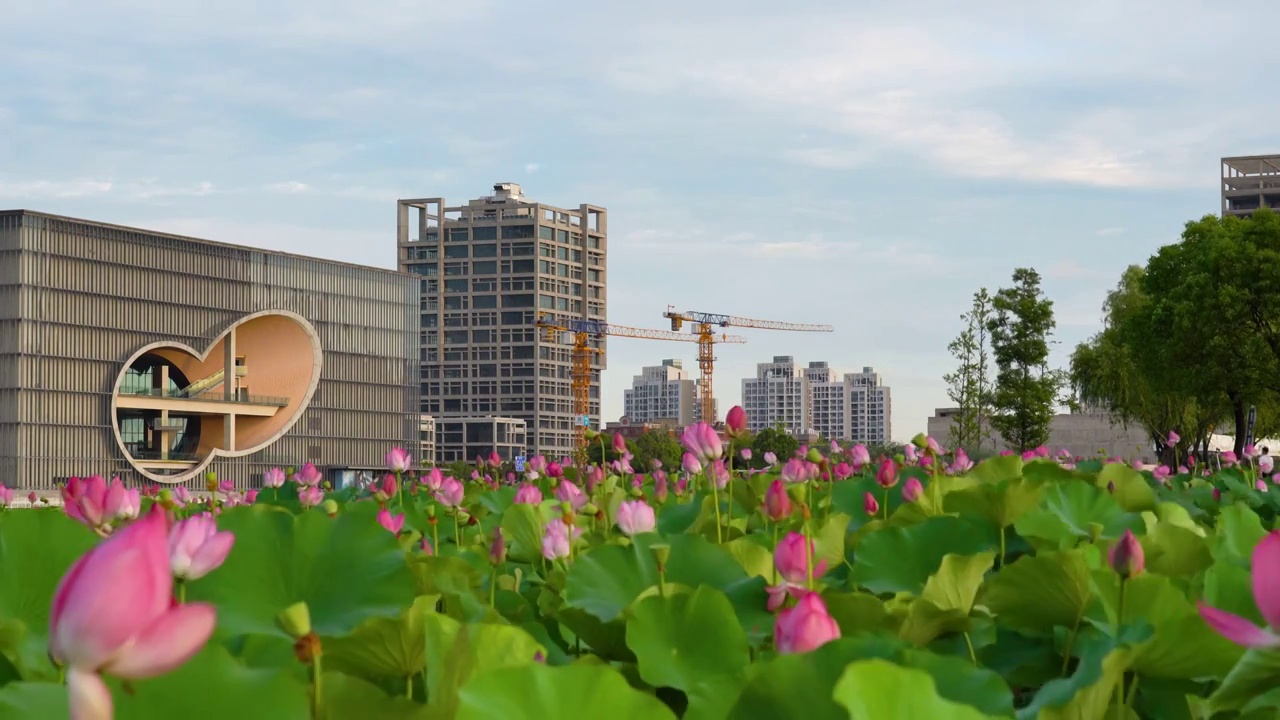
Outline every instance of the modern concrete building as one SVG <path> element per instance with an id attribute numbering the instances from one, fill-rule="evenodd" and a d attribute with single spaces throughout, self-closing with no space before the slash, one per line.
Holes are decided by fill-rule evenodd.
<path id="1" fill-rule="evenodd" d="M 315 463 L 336 483 L 355 472 L 381 469 L 391 446 L 418 447 L 419 426 L 417 367 L 419 279 L 406 274 L 26 211 L 0 211 L 0 480 L 17 487 L 47 490 L 73 476 L 116 474 L 127 480 L 203 485 L 202 473 L 210 469 L 241 487 L 255 486 L 267 468 Z"/>
<path id="2" fill-rule="evenodd" d="M 436 443 L 437 430 L 434 418 L 423 413 L 420 417 L 419 430 L 419 449 L 418 462 L 427 466 L 433 466 L 437 464 Z"/>
<path id="3" fill-rule="evenodd" d="M 559 337 L 548 338 L 533 326 L 539 310 L 561 317 L 606 321 L 607 214 L 605 208 L 584 204 L 569 210 L 526 199 L 517 183 L 497 183 L 493 194 L 452 207 L 442 198 L 398 200 L 398 260 L 400 269 L 422 276 L 420 361 L 423 412 L 435 417 L 440 431 L 436 450 L 441 458 L 467 453 L 457 434 L 444 432 L 445 424 L 460 418 L 498 417 L 521 419 L 527 424 L 527 450 L 556 456 L 573 454 L 575 416 L 571 383 L 571 346 Z M 604 340 L 591 341 L 602 351 L 593 361 L 593 376 L 589 390 L 589 423 L 599 427 L 599 371 L 605 367 Z"/>
<path id="4" fill-rule="evenodd" d="M 798 435 L 806 433 L 810 429 L 812 420 L 808 379 L 803 369 L 798 367 L 792 356 L 775 356 L 772 362 L 757 364 L 756 377 L 744 379 L 742 383 L 742 394 L 743 406 L 748 418 L 748 429 L 752 432 L 782 426 L 789 434 Z"/>
<path id="5" fill-rule="evenodd" d="M 816 361 L 801 369 L 790 356 L 775 356 L 773 362 L 757 364 L 757 377 L 743 380 L 743 399 L 752 432 L 781 424 L 794 436 L 806 438 L 823 438 L 872 445 L 886 443 L 891 437 L 891 403 L 890 388 L 882 384 L 880 376 L 870 367 L 864 367 L 861 373 L 838 374 L 827 362 Z"/>
<path id="6" fill-rule="evenodd" d="M 1222 174 L 1222 216 L 1247 217 L 1259 208 L 1264 207 L 1280 210 L 1280 155 L 1257 155 L 1223 158 L 1221 162 Z"/>
<path id="7" fill-rule="evenodd" d="M 1104 411 L 1091 411 L 1054 415 L 1051 421 L 1047 445 L 1055 454 L 1064 448 L 1074 456 L 1095 457 L 1101 452 L 1108 457 L 1118 457 L 1150 463 L 1155 461 L 1154 443 L 1144 429 L 1137 425 L 1126 425 L 1115 422 L 1111 415 Z M 951 447 L 950 434 L 955 415 L 959 413 L 958 408 L 938 408 L 927 423 L 927 433 L 945 446 Z M 988 427 L 988 440 L 980 449 L 987 452 L 998 452 L 1009 448 L 998 433 Z"/>
<path id="8" fill-rule="evenodd" d="M 632 388 L 624 390 L 624 416 L 632 425 L 646 425 L 654 423 L 664 423 L 682 427 L 698 422 L 700 414 L 700 407 L 697 383 L 683 367 L 682 361 L 675 359 L 666 359 L 658 366 L 643 367 L 639 375 L 633 376 Z"/>
<path id="9" fill-rule="evenodd" d="M 437 451 L 437 460 L 440 465 L 461 461 L 470 461 L 478 457 L 488 458 L 489 454 L 496 451 L 504 461 L 511 461 L 527 453 L 527 426 L 524 419 L 487 416 L 471 418 L 450 417 L 441 420 L 437 426 L 437 441 L 442 449 Z"/>
<path id="10" fill-rule="evenodd" d="M 840 375 L 830 368 L 826 362 L 811 362 L 804 372 L 808 381 L 811 412 L 810 428 L 823 438 L 846 441 L 868 445 L 884 444 L 891 439 L 891 389 L 882 383 L 880 376 L 872 367 L 864 367 L 860 373 L 847 373 Z"/>

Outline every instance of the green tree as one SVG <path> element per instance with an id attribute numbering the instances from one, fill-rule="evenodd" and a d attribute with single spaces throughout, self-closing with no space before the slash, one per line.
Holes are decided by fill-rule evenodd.
<path id="1" fill-rule="evenodd" d="M 768 452 L 774 453 L 780 462 L 784 462 L 791 458 L 799 448 L 799 441 L 780 426 L 773 428 L 767 428 L 756 434 L 752 444 L 753 456 L 752 464 L 756 467 L 764 467 L 764 454 Z"/>
<path id="2" fill-rule="evenodd" d="M 1140 425 L 1147 432 L 1167 463 L 1186 456 L 1184 450 L 1204 440 L 1228 413 L 1223 402 L 1198 398 L 1184 388 L 1171 386 L 1167 379 L 1176 377 L 1181 369 L 1168 367 L 1168 356 L 1153 349 L 1153 344 L 1164 344 L 1152 322 L 1152 305 L 1144 290 L 1146 269 L 1132 265 L 1124 273 L 1116 288 L 1109 293 L 1104 303 L 1104 326 L 1102 331 L 1077 346 L 1071 357 L 1070 381 L 1077 398 L 1083 404 L 1106 410 L 1117 423 Z M 1164 447 L 1169 430 L 1177 431 L 1182 438 L 1179 450 Z"/>
<path id="3" fill-rule="evenodd" d="M 679 468 L 683 454 L 683 450 L 679 442 L 669 431 L 649 427 L 628 444 L 633 453 L 632 466 L 637 472 L 648 472 L 652 466 L 652 460 L 656 458 L 662 462 L 664 468 L 669 471 Z"/>
<path id="4" fill-rule="evenodd" d="M 1180 390 L 1208 406 L 1226 402 L 1235 431 L 1235 450 L 1240 452 L 1245 444 L 1248 406 L 1268 403 L 1280 386 L 1276 365 L 1280 364 L 1280 331 L 1273 326 L 1280 318 L 1280 268 L 1265 265 L 1280 260 L 1280 228 L 1274 215 L 1267 210 L 1249 219 L 1209 216 L 1187 224 L 1179 243 L 1163 247 L 1148 262 L 1142 288 L 1151 302 L 1150 324 L 1143 361 L 1164 387 Z"/>
<path id="5" fill-rule="evenodd" d="M 1055 326 L 1052 302 L 1043 296 L 1038 273 L 1031 268 L 1019 268 L 1012 274 L 1013 287 L 1001 289 L 992 300 L 992 315 L 987 324 L 997 371 L 992 401 L 992 424 L 1008 445 L 1021 452 L 1047 443 L 1049 428 L 1062 379 L 1062 374 L 1048 367 L 1049 341 Z"/>
<path id="6" fill-rule="evenodd" d="M 966 327 L 947 347 L 959 364 L 955 372 L 944 375 L 943 379 L 948 385 L 948 396 L 959 409 L 950 430 L 949 445 L 959 447 L 976 452 L 989 437 L 990 403 L 988 334 L 987 325 L 991 318 L 991 299 L 987 289 L 983 288 L 974 294 L 971 310 L 960 316 Z"/>

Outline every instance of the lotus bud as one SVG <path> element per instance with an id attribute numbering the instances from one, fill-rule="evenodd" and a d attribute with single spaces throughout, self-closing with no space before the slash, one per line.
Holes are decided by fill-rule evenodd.
<path id="1" fill-rule="evenodd" d="M 583 515 L 590 516 L 594 516 L 599 512 L 599 508 L 593 503 L 588 502 L 581 506 L 580 511 Z"/>
<path id="2" fill-rule="evenodd" d="M 911 444 L 922 451 L 928 447 L 928 439 L 927 435 L 923 433 L 919 433 L 911 439 Z"/>
<path id="3" fill-rule="evenodd" d="M 216 492 L 218 488 L 218 482 L 216 472 L 210 471 L 205 473 L 205 487 L 210 492 Z"/>
<path id="4" fill-rule="evenodd" d="M 338 513 L 339 509 L 338 503 L 332 499 L 326 499 L 321 504 L 321 509 L 331 517 L 335 517 Z"/>
<path id="5" fill-rule="evenodd" d="M 1141 573 L 1144 568 L 1144 552 L 1139 542 L 1130 529 L 1126 530 L 1124 534 L 1111 548 L 1108 553 L 1108 563 L 1122 579 L 1127 579 Z"/>
<path id="6" fill-rule="evenodd" d="M 818 463 L 822 462 L 824 458 L 819 450 L 815 448 L 810 448 L 805 456 L 807 460 L 813 463 Z"/>
<path id="7" fill-rule="evenodd" d="M 496 565 L 500 565 L 506 560 L 506 548 L 505 539 L 501 527 L 495 530 L 493 539 L 490 547 L 489 558 L 492 564 Z"/>

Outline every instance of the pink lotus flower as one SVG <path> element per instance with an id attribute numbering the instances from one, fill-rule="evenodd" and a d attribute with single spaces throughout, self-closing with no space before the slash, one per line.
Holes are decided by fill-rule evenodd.
<path id="1" fill-rule="evenodd" d="M 904 483 L 902 489 L 902 496 L 905 503 L 914 503 L 919 499 L 923 492 L 923 486 L 919 479 L 910 476 Z"/>
<path id="2" fill-rule="evenodd" d="M 35 491 L 31 491 L 27 496 L 29 503 L 33 506 L 39 503 L 40 497 Z"/>
<path id="3" fill-rule="evenodd" d="M 409 471 L 412 467 L 412 456 L 405 449 L 398 447 L 394 447 L 385 455 L 385 461 L 388 469 L 395 473 L 403 473 Z"/>
<path id="4" fill-rule="evenodd" d="M 945 454 L 945 450 L 941 446 L 932 436 L 926 438 L 926 448 L 931 454 L 936 456 Z"/>
<path id="5" fill-rule="evenodd" d="M 424 555 L 431 556 L 435 554 L 430 539 L 424 536 L 420 542 L 419 547 L 420 550 Z"/>
<path id="6" fill-rule="evenodd" d="M 555 489 L 555 495 L 558 500 L 565 503 L 569 503 L 574 510 L 580 509 L 588 501 L 588 497 L 570 480 L 562 480 Z"/>
<path id="7" fill-rule="evenodd" d="M 184 506 L 188 504 L 193 500 L 189 490 L 184 486 L 179 486 L 173 490 L 173 495 L 180 505 Z"/>
<path id="8" fill-rule="evenodd" d="M 728 412 L 725 419 L 726 432 L 732 436 L 737 436 L 746 430 L 748 423 L 748 419 L 744 409 L 740 406 L 734 406 Z"/>
<path id="9" fill-rule="evenodd" d="M 1174 430 L 1170 430 L 1167 435 L 1166 441 L 1166 445 L 1171 446 L 1176 446 L 1180 442 L 1181 438 Z"/>
<path id="10" fill-rule="evenodd" d="M 717 489 L 724 489 L 730 481 L 731 477 L 723 458 L 712 461 L 710 466 L 711 470 L 710 474 L 714 480 Z"/>
<path id="11" fill-rule="evenodd" d="M 546 475 L 553 478 L 559 478 L 564 476 L 563 469 L 564 465 L 563 463 L 549 462 L 546 467 Z"/>
<path id="12" fill-rule="evenodd" d="M 908 444 L 903 447 L 906 464 L 911 465 L 917 464 L 918 456 L 916 448 L 913 444 Z"/>
<path id="13" fill-rule="evenodd" d="M 1221 464 L 1224 466 L 1233 466 L 1239 462 L 1237 455 L 1232 451 L 1226 451 L 1221 454 Z"/>
<path id="14" fill-rule="evenodd" d="M 299 487 L 298 496 L 300 505 L 304 508 L 314 507 L 320 505 L 324 500 L 324 492 L 319 487 L 303 485 Z"/>
<path id="15" fill-rule="evenodd" d="M 235 489 L 235 483 L 231 480 L 220 480 L 217 484 L 217 490 L 225 494 L 232 493 Z"/>
<path id="16" fill-rule="evenodd" d="M 813 543 L 800 533 L 791 532 L 779 542 L 774 555 L 774 561 L 780 580 L 778 585 L 766 588 L 769 596 L 768 610 L 775 610 L 783 604 L 788 593 L 797 598 L 806 591 L 809 578 L 810 564 L 814 548 Z M 827 566 L 826 560 L 822 560 L 813 567 L 813 578 L 817 579 L 826 572 Z"/>
<path id="17" fill-rule="evenodd" d="M 244 504 L 251 504 L 255 503 L 259 495 L 259 489 L 249 489 L 244 495 Z"/>
<path id="18" fill-rule="evenodd" d="M 1108 562 L 1112 569 L 1124 579 L 1140 574 L 1144 568 L 1144 550 L 1130 529 L 1126 530 L 1124 534 L 1114 543 L 1108 552 Z"/>
<path id="19" fill-rule="evenodd" d="M 799 601 L 795 607 L 783 611 L 778 614 L 775 630 L 774 643 L 775 649 L 781 654 L 793 654 L 809 652 L 840 637 L 839 626 L 829 614 L 825 605 L 820 596 L 815 593 L 806 593 Z"/>
<path id="20" fill-rule="evenodd" d="M 869 517 L 873 517 L 878 514 L 880 509 L 878 501 L 872 493 L 866 492 L 864 495 L 864 511 Z"/>
<path id="21" fill-rule="evenodd" d="M 1 483 L 0 484 L 0 508 L 8 507 L 13 502 L 15 491 Z"/>
<path id="22" fill-rule="evenodd" d="M 1280 533 L 1272 532 L 1260 541 L 1253 551 L 1251 560 L 1252 570 L 1252 587 L 1255 603 L 1267 626 L 1261 629 L 1248 619 L 1208 605 L 1201 601 L 1197 604 L 1200 615 L 1211 628 L 1230 641 L 1247 648 L 1280 648 L 1280 636 L 1276 631 L 1280 626 L 1280 545 Z"/>
<path id="23" fill-rule="evenodd" d="M 763 458 L 767 466 L 771 467 L 777 465 L 778 459 L 775 453 L 768 451 L 764 453 Z"/>
<path id="24" fill-rule="evenodd" d="M 770 485 L 766 491 L 764 502 L 765 515 L 775 523 L 790 517 L 794 511 L 794 507 L 784 484 L 780 479 L 775 479 Z"/>
<path id="25" fill-rule="evenodd" d="M 377 520 L 379 524 L 394 535 L 398 535 L 401 531 L 403 527 L 405 519 L 404 514 L 397 514 L 393 516 L 385 507 L 377 513 Z"/>
<path id="26" fill-rule="evenodd" d="M 542 544 L 542 551 L 545 558 L 552 560 L 563 557 L 567 557 L 570 553 L 571 547 L 570 529 L 561 518 L 556 518 L 546 524 Z M 572 538 L 577 539 L 583 531 L 575 526 L 572 530 Z"/>
<path id="27" fill-rule="evenodd" d="M 443 481 L 440 489 L 436 493 L 436 498 L 440 503 L 446 507 L 457 507 L 462 501 L 465 494 L 465 489 L 461 482 L 454 478 L 450 477 L 446 477 Z"/>
<path id="28" fill-rule="evenodd" d="M 294 481 L 302 486 L 309 487 L 317 487 L 322 479 L 322 475 L 318 469 L 311 463 L 306 463 L 294 476 Z"/>
<path id="29" fill-rule="evenodd" d="M 871 463 L 871 458 L 868 450 L 863 444 L 856 444 L 849 451 L 849 456 L 855 471 L 859 471 L 863 467 Z"/>
<path id="30" fill-rule="evenodd" d="M 629 537 L 639 534 L 651 532 L 656 528 L 656 516 L 653 508 L 642 500 L 622 501 L 617 512 L 616 523 L 620 531 Z"/>
<path id="31" fill-rule="evenodd" d="M 148 516 L 123 528 L 80 558 L 64 575 L 54 595 L 50 616 L 50 655 L 58 665 L 66 667 L 71 717 L 78 720 L 112 717 L 112 695 L 100 675 L 109 674 L 129 681 L 162 675 L 182 665 L 203 647 L 214 630 L 216 617 L 213 606 L 202 603 L 175 605 L 168 547 L 168 520 L 158 505 Z"/>
<path id="32" fill-rule="evenodd" d="M 1178 468 L 1178 474 L 1183 475 L 1190 473 L 1188 467 L 1184 465 L 1180 465 Z"/>
<path id="33" fill-rule="evenodd" d="M 605 480 L 605 471 L 599 466 L 591 465 L 586 474 L 586 484 L 589 492 L 591 492 Z M 618 467 L 619 473 L 621 473 L 621 467 Z M 615 464 L 621 465 L 620 462 Z"/>
<path id="34" fill-rule="evenodd" d="M 669 483 L 666 474 L 660 470 L 654 472 L 654 499 L 660 505 L 665 504 L 669 496 Z"/>
<path id="35" fill-rule="evenodd" d="M 699 423 L 686 427 L 682 434 L 681 441 L 687 452 L 691 454 L 702 463 L 721 457 L 723 453 L 723 446 L 719 435 L 711 426 L 704 422 Z"/>
<path id="36" fill-rule="evenodd" d="M 1267 484 L 1263 480 L 1259 479 L 1260 480 L 1255 481 L 1255 487 L 1258 491 L 1263 492 L 1268 492 Z"/>
<path id="37" fill-rule="evenodd" d="M 843 461 L 838 463 L 833 467 L 833 472 L 837 480 L 843 480 L 851 477 L 854 471 L 851 465 Z"/>
<path id="38" fill-rule="evenodd" d="M 140 510 L 141 497 L 137 489 L 127 490 L 119 478 L 113 478 L 109 484 L 97 475 L 88 479 L 72 478 L 62 490 L 64 512 L 69 516 L 102 533 L 110 532 L 112 523 L 117 520 L 135 518 Z"/>
<path id="39" fill-rule="evenodd" d="M 748 448 L 742 448 L 740 452 L 740 457 L 745 461 L 750 462 L 753 457 L 753 453 L 751 448 L 747 447 Z"/>
<path id="40" fill-rule="evenodd" d="M 1036 453 L 1032 450 L 1028 450 L 1021 453 L 1021 457 L 1024 462 L 1030 461 L 1036 459 Z"/>
<path id="41" fill-rule="evenodd" d="M 620 454 L 627 452 L 627 447 L 625 439 L 621 433 L 615 432 L 612 436 L 611 441 L 613 450 Z"/>
<path id="42" fill-rule="evenodd" d="M 1270 455 L 1265 455 L 1258 458 L 1258 464 L 1259 472 L 1264 475 L 1270 475 L 1274 469 L 1274 457 Z"/>
<path id="43" fill-rule="evenodd" d="M 262 482 L 264 487 L 277 488 L 284 486 L 286 478 L 284 471 L 277 467 L 273 467 L 263 473 L 263 477 Z"/>
<path id="44" fill-rule="evenodd" d="M 420 476 L 418 482 L 428 490 L 432 492 L 438 491 L 441 487 L 445 478 L 440 468 L 432 468 Z"/>
<path id="45" fill-rule="evenodd" d="M 1153 478 L 1167 485 L 1168 478 L 1172 475 L 1172 470 L 1168 467 L 1164 465 L 1159 465 L 1153 472 Z"/>
<path id="46" fill-rule="evenodd" d="M 696 474 L 702 472 L 702 465 L 696 456 L 690 452 L 685 452 L 682 459 L 682 468 L 684 472 L 691 474 Z"/>
<path id="47" fill-rule="evenodd" d="M 380 481 L 376 482 L 373 487 L 373 494 L 376 500 L 380 502 L 384 502 L 397 495 L 398 483 L 395 475 L 388 473 L 383 476 Z"/>
<path id="48" fill-rule="evenodd" d="M 1221 502 L 1221 489 L 1217 487 L 1213 487 L 1212 495 L 1214 502 Z"/>
<path id="49" fill-rule="evenodd" d="M 489 467 L 494 468 L 500 467 L 503 461 L 500 455 L 495 451 L 491 451 L 487 459 Z"/>
<path id="50" fill-rule="evenodd" d="M 542 493 L 538 487 L 530 484 L 523 484 L 518 489 L 515 496 L 514 503 L 537 505 L 541 503 L 543 499 Z"/>
<path id="51" fill-rule="evenodd" d="M 962 447 L 955 450 L 953 461 L 947 471 L 953 474 L 961 474 L 967 472 L 973 468 L 974 464 Z"/>
<path id="52" fill-rule="evenodd" d="M 223 564 L 231 549 L 235 538 L 231 532 L 218 532 L 215 518 L 207 512 L 183 519 L 173 527 L 168 537 L 169 568 L 176 579 L 189 581 L 199 579 Z"/>
<path id="53" fill-rule="evenodd" d="M 884 458 L 877 470 L 875 478 L 877 483 L 884 488 L 892 488 L 898 483 L 898 468 L 895 462 L 889 458 Z"/>
<path id="54" fill-rule="evenodd" d="M 780 478 L 785 482 L 791 484 L 804 482 L 807 476 L 807 472 L 805 466 L 805 461 L 798 458 L 791 458 L 783 466 L 780 473 Z"/>

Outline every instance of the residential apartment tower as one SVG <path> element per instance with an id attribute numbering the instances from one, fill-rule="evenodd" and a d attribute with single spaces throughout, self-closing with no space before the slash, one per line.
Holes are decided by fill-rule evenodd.
<path id="1" fill-rule="evenodd" d="M 421 371 L 422 411 L 437 419 L 437 459 L 442 462 L 468 459 L 465 427 L 485 426 L 474 419 L 492 417 L 524 420 L 527 451 L 559 456 L 573 453 L 574 423 L 583 421 L 573 408 L 571 344 L 563 333 L 548 337 L 534 326 L 538 311 L 561 317 L 606 321 L 607 212 L 604 208 L 586 204 L 570 209 L 546 205 L 525 197 L 517 183 L 497 183 L 492 194 L 452 207 L 442 198 L 398 200 L 398 260 L 400 269 L 422 276 L 421 317 Z M 605 367 L 604 339 L 591 341 L 601 352 L 594 357 L 586 421 L 599 427 L 599 371 Z"/>
<path id="2" fill-rule="evenodd" d="M 799 367 L 791 356 L 775 356 L 772 362 L 758 364 L 756 377 L 744 379 L 742 385 L 743 405 L 749 419 L 749 427 L 754 433 L 767 428 L 781 426 L 789 433 L 798 436 L 813 436 L 872 445 L 886 443 L 891 437 L 891 406 L 890 391 L 872 367 L 864 367 L 861 373 L 838 374 L 825 362 L 812 362 L 806 367 Z"/>

